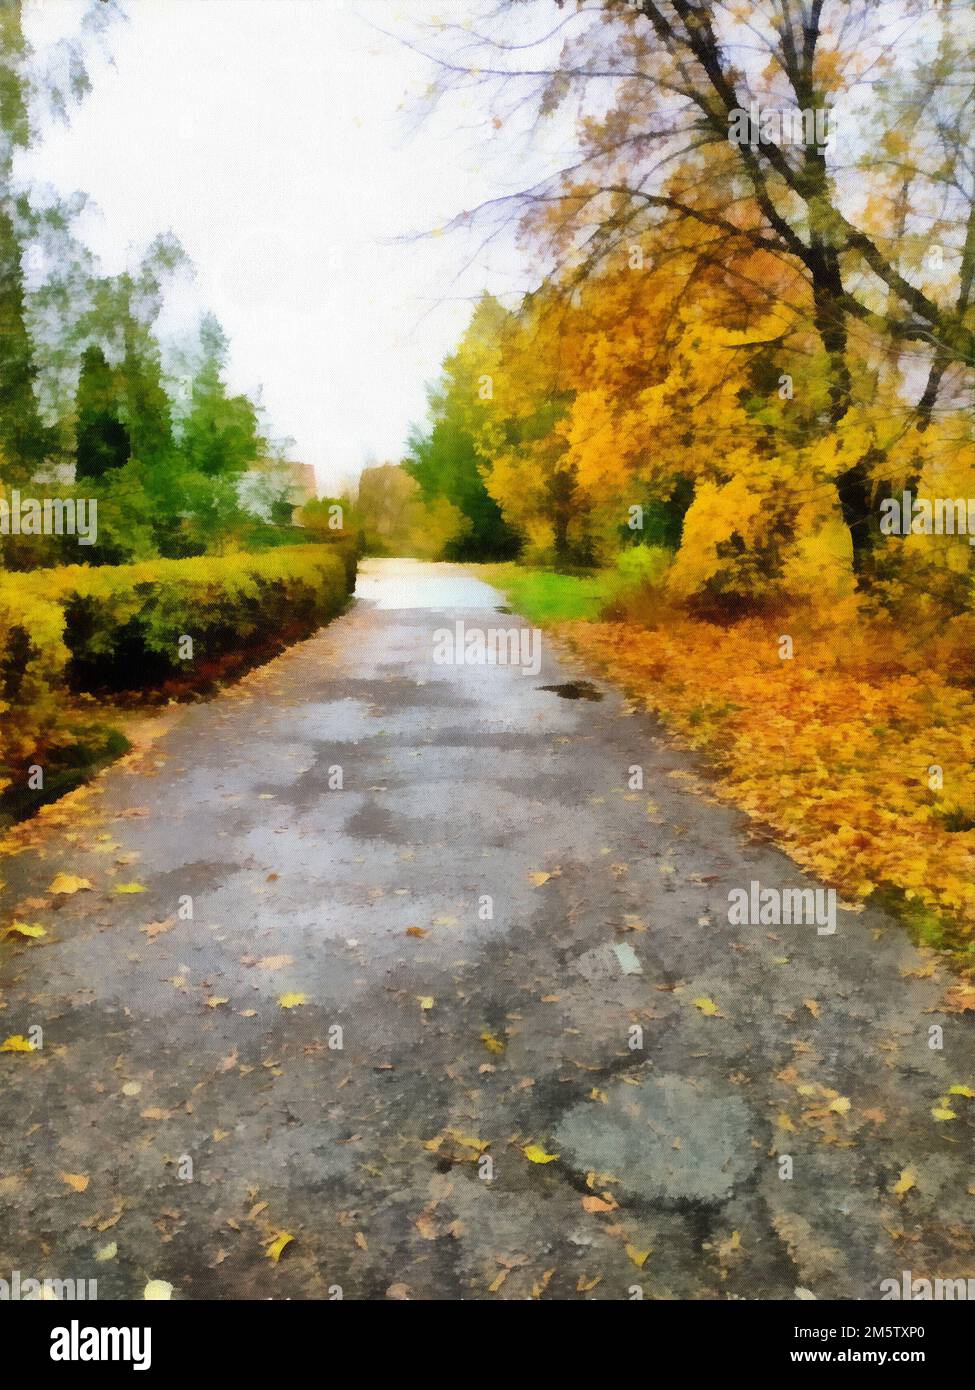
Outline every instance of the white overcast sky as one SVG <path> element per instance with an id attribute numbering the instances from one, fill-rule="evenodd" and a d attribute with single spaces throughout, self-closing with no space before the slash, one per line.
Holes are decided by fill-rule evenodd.
<path id="1" fill-rule="evenodd" d="M 532 272 L 511 244 L 495 243 L 455 282 L 475 243 L 456 234 L 391 245 L 390 238 L 439 226 L 466 207 L 517 188 L 562 156 L 559 127 L 545 127 L 546 150 L 536 143 L 512 157 L 511 130 L 495 132 L 478 98 L 458 99 L 418 126 L 415 101 L 434 77 L 431 65 L 377 28 L 415 37 L 415 23 L 436 14 L 475 18 L 478 0 L 123 0 L 129 21 L 114 25 L 107 40 L 113 62 L 92 62 L 93 91 L 65 125 L 52 126 L 23 165 L 24 173 L 65 193 L 83 189 L 96 205 L 80 228 L 108 272 L 119 271 L 161 231 L 173 230 L 197 266 L 196 300 L 215 311 L 231 340 L 231 386 L 260 395 L 273 434 L 295 438 L 291 456 L 314 464 L 323 490 L 356 474 L 367 459 L 400 458 L 409 426 L 425 416 L 425 387 L 462 330 L 473 297 L 484 287 L 503 294 L 528 287 Z M 25 26 L 37 47 L 77 28 L 80 0 L 28 0 Z"/>

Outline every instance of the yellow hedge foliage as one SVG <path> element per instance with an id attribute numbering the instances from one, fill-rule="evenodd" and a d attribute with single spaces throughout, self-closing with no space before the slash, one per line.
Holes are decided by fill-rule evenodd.
<path id="1" fill-rule="evenodd" d="M 245 554 L 177 560 L 153 560 L 125 566 L 70 566 L 0 575 L 0 791 L 5 783 L 3 772 L 56 740 L 68 690 L 97 689 L 102 682 L 117 690 L 139 689 L 187 672 L 179 653 L 180 637 L 192 637 L 194 662 L 216 663 L 222 657 L 274 638 L 294 638 L 314 630 L 340 611 L 354 582 L 354 563 L 340 546 L 309 545 Z"/>

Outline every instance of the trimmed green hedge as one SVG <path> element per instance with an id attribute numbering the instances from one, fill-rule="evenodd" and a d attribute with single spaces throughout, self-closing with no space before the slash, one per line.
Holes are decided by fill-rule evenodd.
<path id="1" fill-rule="evenodd" d="M 204 684 L 317 629 L 341 611 L 355 582 L 355 552 L 348 546 L 310 544 L 250 554 L 153 561 L 121 566 L 69 566 L 0 576 L 0 791 L 9 780 L 9 773 L 63 741 L 63 718 L 69 694 L 141 691 L 173 684 Z M 192 638 L 192 659 L 181 656 L 181 639 Z"/>

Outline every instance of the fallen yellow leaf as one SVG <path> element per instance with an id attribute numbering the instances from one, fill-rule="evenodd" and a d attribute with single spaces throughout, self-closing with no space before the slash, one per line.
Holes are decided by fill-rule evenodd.
<path id="1" fill-rule="evenodd" d="M 625 1246 L 626 1254 L 635 1265 L 642 1269 L 650 1254 L 652 1253 L 650 1249 L 642 1251 L 630 1243 Z"/>
<path id="2" fill-rule="evenodd" d="M 23 1035 L 10 1035 L 0 1046 L 0 1053 L 7 1052 L 30 1052 L 34 1050 L 32 1045 Z"/>
<path id="3" fill-rule="evenodd" d="M 92 885 L 88 879 L 67 874 L 58 873 L 47 890 L 51 894 L 66 895 L 73 894 L 81 890 L 90 890 Z"/>
<path id="4" fill-rule="evenodd" d="M 2 936 L 15 935 L 32 939 L 42 937 L 47 934 L 46 930 L 42 925 L 13 922 L 2 932 Z"/>
<path id="5" fill-rule="evenodd" d="M 905 1168 L 901 1173 L 899 1178 L 896 1183 L 892 1185 L 891 1192 L 895 1195 L 902 1196 L 916 1186 L 916 1176 L 910 1168 Z"/>
<path id="6" fill-rule="evenodd" d="M 523 1147 L 522 1152 L 531 1162 L 539 1164 L 546 1164 L 555 1160 L 560 1156 L 557 1154 L 549 1154 L 542 1148 L 535 1144 L 528 1144 Z"/>
<path id="7" fill-rule="evenodd" d="M 68 1185 L 75 1191 L 81 1193 L 87 1189 L 90 1179 L 88 1175 L 67 1173 L 63 1171 L 60 1176 L 64 1182 Z"/>
<path id="8" fill-rule="evenodd" d="M 732 1253 L 741 1249 L 741 1241 L 740 1232 L 734 1230 L 730 1237 L 725 1240 L 718 1243 L 718 1254 L 721 1259 L 727 1259 Z"/>
<path id="9" fill-rule="evenodd" d="M 478 1153 L 484 1152 L 490 1145 L 490 1141 L 483 1141 L 474 1136 L 467 1135 L 459 1131 L 452 1129 L 445 1131 L 457 1143 L 463 1147 L 472 1149 Z"/>
<path id="10" fill-rule="evenodd" d="M 704 1016 L 721 1016 L 718 1007 L 711 998 L 701 997 L 692 1001 L 694 1005 Z"/>
<path id="11" fill-rule="evenodd" d="M 280 1261 L 281 1255 L 286 1246 L 294 1240 L 293 1236 L 286 1232 L 280 1232 L 277 1236 L 268 1246 L 266 1253 L 269 1258 L 276 1263 Z"/>
<path id="12" fill-rule="evenodd" d="M 302 993 L 291 992 L 280 995 L 277 1002 L 284 1009 L 290 1009 L 304 1005 L 307 1001 L 307 997 Z"/>
<path id="13" fill-rule="evenodd" d="M 144 1289 L 143 1299 L 149 1301 L 171 1301 L 173 1290 L 173 1285 L 165 1280 L 149 1280 Z"/>

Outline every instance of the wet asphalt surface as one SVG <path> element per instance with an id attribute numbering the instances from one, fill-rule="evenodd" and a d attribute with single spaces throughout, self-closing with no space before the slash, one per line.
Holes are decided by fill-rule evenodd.
<path id="1" fill-rule="evenodd" d="M 362 566 L 357 604 L 333 624 L 211 701 L 179 709 L 158 741 L 112 768 L 29 835 L 26 850 L 4 861 L 0 919 L 42 923 L 44 938 L 0 944 L 0 1038 L 43 1029 L 38 1051 L 0 1054 L 0 1273 L 97 1279 L 100 1299 L 140 1297 L 148 1279 L 170 1281 L 176 1298 L 796 1298 L 879 1298 L 883 1278 L 975 1276 L 975 1099 L 946 1093 L 954 1085 L 975 1090 L 975 1016 L 949 972 L 882 914 L 841 910 L 831 937 L 810 926 L 730 926 L 729 889 L 813 884 L 742 816 L 713 802 L 690 761 L 654 723 L 546 640 L 541 669 L 433 663 L 437 628 L 526 626 L 490 588 L 453 567 L 374 560 Z M 49 891 L 59 873 L 91 883 L 70 895 Z M 293 1236 L 276 1262 L 274 1240 Z"/>

